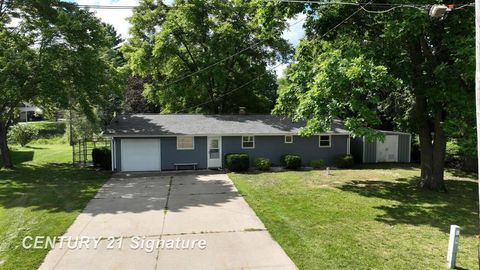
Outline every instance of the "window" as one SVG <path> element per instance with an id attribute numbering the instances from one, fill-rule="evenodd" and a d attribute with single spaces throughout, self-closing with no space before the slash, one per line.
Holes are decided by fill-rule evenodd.
<path id="1" fill-rule="evenodd" d="M 323 147 L 326 148 L 331 147 L 331 135 L 320 135 L 319 138 L 319 147 Z"/>
<path id="2" fill-rule="evenodd" d="M 242 148 L 245 149 L 251 149 L 255 147 L 254 136 L 242 136 Z"/>
<path id="3" fill-rule="evenodd" d="M 285 137 L 284 142 L 287 144 L 293 143 L 293 137 L 292 135 L 288 135 L 286 136 Z"/>
<path id="4" fill-rule="evenodd" d="M 177 150 L 190 150 L 194 149 L 194 137 L 190 136 L 180 136 L 182 137 L 177 137 Z"/>

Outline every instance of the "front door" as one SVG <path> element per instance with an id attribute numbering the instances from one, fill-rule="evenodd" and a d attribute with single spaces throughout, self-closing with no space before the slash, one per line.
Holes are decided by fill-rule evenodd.
<path id="1" fill-rule="evenodd" d="M 218 168 L 222 167 L 222 163 L 221 156 L 222 156 L 221 151 L 221 137 L 208 137 L 208 143 L 207 152 L 208 158 L 207 156 L 208 162 L 208 168 Z"/>
<path id="2" fill-rule="evenodd" d="M 398 135 L 386 135 L 383 144 L 382 142 L 378 140 L 377 143 L 377 162 L 397 162 L 398 160 Z"/>

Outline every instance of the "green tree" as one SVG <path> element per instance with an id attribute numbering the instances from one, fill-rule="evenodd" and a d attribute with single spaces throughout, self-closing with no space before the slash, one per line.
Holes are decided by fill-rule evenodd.
<path id="1" fill-rule="evenodd" d="M 474 123 L 475 119 L 474 107 L 474 14 L 471 8 L 455 10 L 442 20 L 431 19 L 426 11 L 409 8 L 397 9 L 393 12 L 376 13 L 358 12 L 342 25 L 322 36 L 327 31 L 357 11 L 359 7 L 333 5 L 328 7 L 314 5 L 309 8 L 306 26 L 306 36 L 297 49 L 294 63 L 286 71 L 288 83 L 282 89 L 275 109 L 277 113 L 287 114 L 300 119 L 306 119 L 308 124 L 303 132 L 309 134 L 328 129 L 331 120 L 336 117 L 343 118 L 347 127 L 356 135 L 371 138 L 383 138 L 371 128 L 377 128 L 385 122 L 392 122 L 402 129 L 413 130 L 419 135 L 421 154 L 421 186 L 433 190 L 445 190 L 444 167 L 446 141 L 450 138 L 461 137 L 470 144 L 475 141 Z M 365 3 L 365 7 L 378 12 L 385 7 L 373 6 Z"/>
<path id="2" fill-rule="evenodd" d="M 74 4 L 56 0 L 37 1 L 33 0 L 18 0 L 16 1 L 1 1 L 0 11 L 0 147 L 5 167 L 13 167 L 7 142 L 7 132 L 13 122 L 16 106 L 21 102 L 30 102 L 47 110 L 66 108 L 77 110 L 94 119 L 93 107 L 107 103 L 113 92 L 119 89 L 116 67 L 110 62 L 107 53 L 113 46 L 113 40 L 106 28 L 91 12 L 80 9 Z"/>
<path id="3" fill-rule="evenodd" d="M 276 78 L 273 71 L 268 70 L 268 66 L 273 64 L 278 60 L 286 59 L 291 51 L 291 47 L 281 36 L 286 24 L 286 20 L 281 12 L 260 0 L 250 1 L 236 0 L 232 1 L 216 0 L 176 0 L 170 7 L 161 1 L 145 0 L 135 9 L 131 19 L 131 37 L 122 48 L 131 68 L 136 76 L 151 78 L 151 83 L 147 84 L 144 93 L 149 100 L 157 103 L 163 112 L 190 112 L 225 113 L 237 111 L 239 106 L 248 106 L 250 111 L 265 112 L 272 110 L 276 96 Z M 240 87 L 240 91 L 231 91 Z"/>

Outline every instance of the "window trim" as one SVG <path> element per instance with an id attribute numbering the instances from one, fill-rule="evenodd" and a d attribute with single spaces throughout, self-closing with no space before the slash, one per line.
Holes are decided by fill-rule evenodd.
<path id="1" fill-rule="evenodd" d="M 176 136 L 176 149 L 179 150 L 194 150 L 195 148 L 195 137 L 193 136 Z M 179 138 L 192 138 L 192 147 L 190 148 L 183 148 L 179 147 Z"/>
<path id="2" fill-rule="evenodd" d="M 241 148 L 244 149 L 254 149 L 255 147 L 255 136 L 248 135 L 246 136 L 242 136 L 241 139 Z M 253 145 L 251 146 L 253 147 L 244 147 L 244 139 L 245 137 L 250 138 L 251 136 L 252 140 L 253 141 L 251 141 Z M 249 140 L 248 142 L 250 142 Z"/>
<path id="3" fill-rule="evenodd" d="M 331 140 L 332 136 L 330 135 L 319 135 L 319 143 L 318 141 L 319 148 L 331 148 L 332 143 Z M 321 140 L 322 142 L 321 137 L 323 136 L 328 136 L 328 142 L 329 142 L 328 146 L 326 145 L 321 145 Z"/>
<path id="4" fill-rule="evenodd" d="M 284 143 L 287 144 L 292 144 L 294 139 L 293 140 L 293 135 L 285 135 L 284 138 Z M 291 137 L 291 141 L 287 141 L 287 137 Z"/>

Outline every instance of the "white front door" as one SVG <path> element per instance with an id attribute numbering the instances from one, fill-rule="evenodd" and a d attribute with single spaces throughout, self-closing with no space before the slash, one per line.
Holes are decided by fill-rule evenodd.
<path id="1" fill-rule="evenodd" d="M 398 135 L 386 135 L 383 144 L 381 141 L 377 140 L 377 144 L 376 159 L 377 162 L 397 162 L 398 160 Z"/>
<path id="2" fill-rule="evenodd" d="M 207 157 L 208 163 L 208 168 L 218 168 L 222 167 L 221 141 L 221 137 L 208 137 Z"/>
<path id="3" fill-rule="evenodd" d="M 160 139 L 121 139 L 121 171 L 161 171 L 161 166 Z"/>

